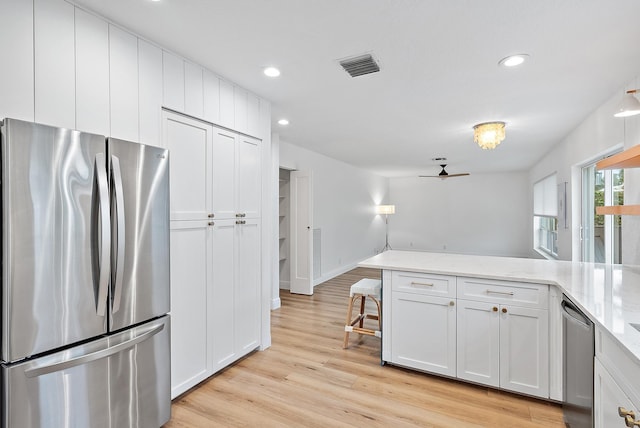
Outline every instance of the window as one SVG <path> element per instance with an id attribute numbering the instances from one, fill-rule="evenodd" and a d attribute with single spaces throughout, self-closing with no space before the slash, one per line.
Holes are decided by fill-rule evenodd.
<path id="1" fill-rule="evenodd" d="M 621 244 L 622 240 L 622 217 L 618 215 L 597 215 L 594 210 L 599 206 L 622 205 L 624 201 L 624 169 L 598 171 L 593 163 L 582 168 L 582 220 L 581 233 L 582 261 L 612 264 L 622 264 L 622 258 Z"/>
<path id="2" fill-rule="evenodd" d="M 557 217 L 558 213 L 557 206 L 557 198 L 556 173 L 539 181 L 534 184 L 534 221 L 533 225 L 534 233 L 533 241 L 535 250 L 547 258 L 557 258 L 558 253 L 557 242 Z"/>

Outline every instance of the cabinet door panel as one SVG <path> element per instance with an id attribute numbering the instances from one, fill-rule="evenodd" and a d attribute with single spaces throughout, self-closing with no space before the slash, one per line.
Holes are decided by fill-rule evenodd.
<path id="1" fill-rule="evenodd" d="M 35 121 L 64 128 L 75 129 L 75 73 L 74 6 L 63 0 L 34 0 L 35 40 Z"/>
<path id="2" fill-rule="evenodd" d="M 22 0 L 3 0 L 2 5 L 2 25 L 0 25 L 0 40 L 4 41 L 3 46 L 3 65 L 0 69 L 1 94 L 0 99 L 0 117 L 10 117 L 23 120 L 32 121 L 34 117 L 34 49 L 33 2 Z"/>
<path id="3" fill-rule="evenodd" d="M 163 51 L 163 105 L 180 112 L 184 112 L 185 106 L 185 86 L 184 63 L 182 59 L 170 53 Z"/>
<path id="4" fill-rule="evenodd" d="M 259 220 L 243 220 L 244 223 L 236 227 L 237 245 L 237 278 L 235 294 L 236 347 L 240 357 L 257 348 L 259 344 L 260 326 L 260 233 Z"/>
<path id="5" fill-rule="evenodd" d="M 111 137 L 137 142 L 139 138 L 138 117 L 138 49 L 136 37 L 110 24 L 109 29 L 110 69 L 110 97 Z"/>
<path id="6" fill-rule="evenodd" d="M 185 72 L 185 112 L 190 115 L 197 117 L 203 117 L 203 110 L 204 106 L 203 101 L 203 71 L 202 67 L 196 65 L 188 62 L 184 62 Z"/>
<path id="7" fill-rule="evenodd" d="M 498 306 L 490 303 L 470 301 L 458 299 L 457 320 L 457 374 L 459 378 L 497 387 L 500 381 L 499 371 L 500 367 L 500 321 L 498 313 Z"/>
<path id="8" fill-rule="evenodd" d="M 247 133 L 253 136 L 260 137 L 262 136 L 260 130 L 260 99 L 256 95 L 249 93 L 248 98 Z"/>
<path id="9" fill-rule="evenodd" d="M 549 350 L 548 327 L 548 311 L 544 310 L 503 305 L 500 312 L 500 386 L 505 389 L 538 396 L 548 398 L 549 386 Z"/>
<path id="10" fill-rule="evenodd" d="M 211 247 L 210 228 L 207 221 L 184 221 L 180 222 L 171 222 L 171 356 L 172 399 L 204 379 L 212 373 L 208 348 L 207 309 L 207 295 L 209 286 Z"/>
<path id="11" fill-rule="evenodd" d="M 108 136 L 110 132 L 109 83 L 109 46 L 108 23 L 76 7 L 75 11 L 76 45 L 76 126 L 78 130 Z"/>
<path id="12" fill-rule="evenodd" d="M 234 86 L 229 82 L 221 79 L 219 84 L 220 96 L 220 125 L 229 128 L 234 129 L 235 122 L 234 119 L 235 114 L 234 101 Z"/>
<path id="13" fill-rule="evenodd" d="M 236 154 L 236 134 L 232 132 L 226 131 L 218 128 L 214 128 L 213 177 L 213 210 L 216 219 L 227 219 L 236 217 Z"/>
<path id="14" fill-rule="evenodd" d="M 237 250 L 236 245 L 236 229 L 235 220 L 215 220 L 213 242 L 213 272 L 212 291 L 210 301 L 211 314 L 210 323 L 214 372 L 219 370 L 237 359 L 235 340 L 238 334 L 235 319 L 236 306 L 235 287 L 237 270 L 235 262 Z"/>
<path id="15" fill-rule="evenodd" d="M 595 428 L 625 427 L 624 419 L 619 416 L 618 411 L 618 407 L 622 407 L 628 410 L 633 410 L 636 415 L 640 415 L 640 408 L 634 406 L 630 400 L 599 360 L 595 357 L 594 374 L 594 424 Z"/>
<path id="16" fill-rule="evenodd" d="M 141 143 L 150 145 L 159 146 L 162 144 L 162 116 L 163 66 L 162 50 L 142 40 L 138 39 L 138 74 L 139 96 L 139 139 Z"/>
<path id="17" fill-rule="evenodd" d="M 237 212 L 241 213 L 248 218 L 255 218 L 260 216 L 261 194 L 261 148 L 260 141 L 249 137 L 242 136 L 238 136 L 237 142 L 238 150 L 238 181 Z"/>
<path id="18" fill-rule="evenodd" d="M 247 133 L 248 117 L 248 92 L 245 90 L 236 86 L 234 88 L 234 129 L 238 131 L 238 132 Z"/>
<path id="19" fill-rule="evenodd" d="M 204 94 L 204 119 L 215 124 L 220 124 L 220 79 L 215 75 L 207 70 L 204 70 L 203 78 Z"/>
<path id="20" fill-rule="evenodd" d="M 391 311 L 394 315 L 391 331 L 391 361 L 401 365 L 431 372 L 452 376 L 456 376 L 456 311 L 454 299 L 405 293 L 393 292 Z"/>
<path id="21" fill-rule="evenodd" d="M 213 128 L 206 123 L 169 112 L 163 112 L 163 146 L 170 150 L 170 174 L 171 220 L 184 220 L 207 219 L 212 212 L 211 200 L 212 196 L 211 188 L 212 138 Z"/>

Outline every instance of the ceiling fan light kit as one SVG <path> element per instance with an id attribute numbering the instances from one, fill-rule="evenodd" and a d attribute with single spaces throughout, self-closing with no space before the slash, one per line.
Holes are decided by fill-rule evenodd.
<path id="1" fill-rule="evenodd" d="M 483 149 L 494 149 L 505 139 L 505 122 L 496 121 L 494 122 L 486 122 L 478 124 L 473 127 L 474 133 L 474 141 Z"/>
<path id="2" fill-rule="evenodd" d="M 618 106 L 618 107 L 614 116 L 617 117 L 628 117 L 640 114 L 640 102 L 635 95 L 638 90 L 633 88 L 632 90 L 628 90 Z"/>

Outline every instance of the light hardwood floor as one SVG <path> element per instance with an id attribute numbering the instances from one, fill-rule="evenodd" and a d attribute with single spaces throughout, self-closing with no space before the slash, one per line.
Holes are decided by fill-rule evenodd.
<path id="1" fill-rule="evenodd" d="M 272 312 L 272 346 L 264 352 L 255 352 L 173 401 L 172 418 L 165 428 L 190 427 L 394 427 L 563 427 L 561 408 L 557 405 L 496 390 L 380 364 L 380 339 L 352 334 L 349 349 L 342 349 L 345 319 L 350 285 L 363 277 L 380 278 L 380 271 L 358 268 L 316 287 L 314 296 L 291 295 L 287 290 L 281 293 L 282 307 Z"/>

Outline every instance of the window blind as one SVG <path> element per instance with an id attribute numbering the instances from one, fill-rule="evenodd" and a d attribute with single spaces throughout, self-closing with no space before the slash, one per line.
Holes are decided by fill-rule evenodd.
<path id="1" fill-rule="evenodd" d="M 534 216 L 557 217 L 558 213 L 557 204 L 557 179 L 556 174 L 553 174 L 535 183 L 533 188 L 534 198 Z"/>

